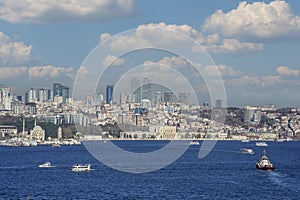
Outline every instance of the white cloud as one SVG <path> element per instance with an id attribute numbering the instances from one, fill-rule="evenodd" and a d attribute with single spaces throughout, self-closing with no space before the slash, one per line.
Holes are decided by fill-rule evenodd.
<path id="1" fill-rule="evenodd" d="M 265 87 L 280 83 L 282 83 L 280 76 L 273 75 L 263 76 L 252 76 L 244 75 L 244 76 L 227 80 L 225 81 L 225 85 L 231 86 L 238 87 L 241 89 L 245 89 L 244 87 L 248 86 L 253 87 L 251 86 L 258 87 Z"/>
<path id="2" fill-rule="evenodd" d="M 205 66 L 203 71 L 207 76 L 212 77 L 217 76 L 216 71 L 217 69 L 220 72 L 223 77 L 239 77 L 244 74 L 243 73 L 242 71 L 236 70 L 233 68 L 232 67 L 221 64 L 217 65 L 211 66 Z"/>
<path id="3" fill-rule="evenodd" d="M 152 23 L 138 26 L 135 31 L 130 34 L 118 36 L 119 37 L 114 38 L 111 44 L 112 49 L 116 51 L 136 48 L 150 44 L 155 45 L 173 47 L 179 47 L 186 48 L 189 44 L 190 41 L 187 37 L 194 39 L 200 45 L 210 52 L 235 53 L 237 52 L 240 53 L 255 51 L 259 51 L 263 49 L 263 45 L 259 43 L 242 42 L 236 39 L 223 38 L 217 34 L 212 34 L 207 36 L 188 25 L 168 25 L 164 23 Z M 199 52 L 203 52 L 203 50 L 198 44 L 192 47 L 193 51 Z M 100 35 L 100 41 L 102 41 L 110 36 L 111 34 L 105 33 Z M 173 34 L 173 31 L 183 33 L 186 37 L 182 35 L 178 34 Z M 166 30 L 170 30 L 172 31 L 164 31 Z"/>
<path id="4" fill-rule="evenodd" d="M 53 65 L 49 65 L 45 66 L 37 66 L 27 67 L 23 66 L 19 67 L 0 67 L 0 80 L 4 80 L 13 79 L 11 80 L 17 79 L 30 80 L 37 79 L 41 79 L 41 81 L 46 80 L 50 80 L 56 78 L 61 78 L 62 80 L 66 78 L 74 79 L 76 71 L 75 69 L 71 67 L 67 68 L 52 66 Z"/>
<path id="5" fill-rule="evenodd" d="M 70 68 L 57 67 L 50 65 L 46 65 L 48 66 L 36 66 L 28 68 L 28 77 L 31 78 L 44 78 L 48 79 L 50 78 L 67 76 L 68 77 L 73 77 L 75 72 L 74 73 L 74 68 L 68 67 Z"/>
<path id="6" fill-rule="evenodd" d="M 287 76 L 291 76 L 298 77 L 300 74 L 300 70 L 295 70 L 290 68 L 286 66 L 279 66 L 276 70 L 276 72 L 280 75 Z"/>
<path id="7" fill-rule="evenodd" d="M 38 0 L 33 1 L 29 0 L 15 1 L 0 0 L 0 19 L 13 23 L 43 23 L 47 22 L 76 21 L 80 20 L 85 21 L 109 21 L 118 18 L 122 17 L 131 16 L 135 13 L 134 2 L 133 0 L 83 0 L 58 0 L 54 1 Z"/>
<path id="8" fill-rule="evenodd" d="M 263 44 L 259 43 L 241 42 L 239 40 L 235 39 L 224 39 L 220 44 L 214 45 L 216 44 L 207 45 L 205 46 L 208 51 L 213 52 L 221 52 L 226 53 L 224 52 L 231 53 L 243 53 L 249 51 L 260 51 L 264 49 L 264 48 Z"/>
<path id="9" fill-rule="evenodd" d="M 0 67 L 0 80 L 8 79 L 12 78 L 14 79 L 19 77 L 23 77 L 27 75 L 27 67 Z"/>
<path id="10" fill-rule="evenodd" d="M 22 42 L 16 42 L 11 39 L 11 38 L 0 31 L 0 64 L 4 66 L 17 65 L 24 64 L 32 60 L 33 60 L 31 53 L 32 51 L 32 46 L 30 45 L 26 45 Z"/>
<path id="11" fill-rule="evenodd" d="M 299 37 L 300 31 L 300 17 L 295 15 L 292 10 L 289 4 L 285 1 L 280 0 L 276 0 L 269 3 L 261 2 L 255 2 L 251 4 L 244 1 L 239 3 L 238 7 L 226 13 L 221 10 L 216 11 L 215 13 L 208 17 L 202 27 L 203 31 L 218 33 L 226 37 L 233 37 L 238 39 L 249 40 L 247 41 L 253 40 L 262 39 Z"/>
<path id="12" fill-rule="evenodd" d="M 107 66 L 120 66 L 124 64 L 125 62 L 126 61 L 122 58 L 119 58 L 113 55 L 107 55 L 104 59 L 102 63 L 102 66 L 106 67 Z"/>
<path id="13" fill-rule="evenodd" d="M 100 42 L 102 42 L 112 36 L 110 35 L 112 34 L 106 33 L 102 33 L 104 34 L 101 34 L 99 38 L 100 40 Z"/>

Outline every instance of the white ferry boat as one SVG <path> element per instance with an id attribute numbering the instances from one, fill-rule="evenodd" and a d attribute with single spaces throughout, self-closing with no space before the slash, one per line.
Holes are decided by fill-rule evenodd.
<path id="1" fill-rule="evenodd" d="M 90 171 L 91 169 L 91 165 L 89 164 L 84 165 L 78 164 L 74 165 L 73 166 L 70 170 L 76 172 Z"/>
<path id="2" fill-rule="evenodd" d="M 269 145 L 265 142 L 256 142 L 256 146 L 267 146 Z"/>
<path id="3" fill-rule="evenodd" d="M 41 168 L 48 168 L 52 167 L 52 166 L 50 162 L 46 162 L 38 166 Z"/>
<path id="4" fill-rule="evenodd" d="M 248 139 L 244 139 L 240 142 L 246 143 L 250 141 Z"/>
<path id="5" fill-rule="evenodd" d="M 240 151 L 240 153 L 250 154 L 254 154 L 254 151 L 251 149 L 241 148 Z"/>
<path id="6" fill-rule="evenodd" d="M 199 145 L 201 144 L 197 141 L 192 141 L 191 140 L 190 145 Z"/>

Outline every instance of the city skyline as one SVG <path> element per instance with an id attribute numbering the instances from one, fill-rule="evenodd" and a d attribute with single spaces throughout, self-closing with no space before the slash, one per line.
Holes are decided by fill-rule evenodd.
<path id="1" fill-rule="evenodd" d="M 188 3 L 168 1 L 161 2 L 157 1 L 110 1 L 102 4 L 96 1 L 91 1 L 86 4 L 82 4 L 78 7 L 70 2 L 65 4 L 60 1 L 55 4 L 46 4 L 41 1 L 35 1 L 35 5 L 27 1 L 27 6 L 18 6 L 20 11 L 16 12 L 14 3 L 9 4 L 2 0 L 0 14 L 0 83 L 16 89 L 15 94 L 22 94 L 32 87 L 37 88 L 51 88 L 53 82 L 58 82 L 69 87 L 71 92 L 76 74 L 84 59 L 95 46 L 111 36 L 130 29 L 137 29 L 136 34 L 141 27 L 159 27 L 175 30 L 183 33 L 196 40 L 209 54 L 221 73 L 225 86 L 227 97 L 227 106 L 236 106 L 274 104 L 278 107 L 300 107 L 300 94 L 296 92 L 300 85 L 300 66 L 298 57 L 300 37 L 300 3 L 296 1 L 281 1 L 277 0 L 240 2 L 236 0 L 228 2 L 218 0 L 213 3 L 209 1 L 192 1 Z M 175 55 L 159 53 L 154 55 L 150 52 L 143 56 L 130 55 L 114 60 L 113 72 L 109 74 L 104 86 L 114 83 L 109 81 L 127 66 L 132 64 L 143 65 L 150 63 L 167 65 L 172 62 L 182 68 L 187 68 Z M 162 39 L 166 43 L 174 43 L 174 37 L 160 37 L 154 34 L 153 38 L 143 38 L 147 39 Z M 203 66 L 206 74 L 214 76 L 210 66 Z M 115 59 L 112 55 L 108 55 L 102 64 L 106 64 Z M 50 18 L 51 12 L 59 13 Z M 161 77 L 165 77 L 165 73 L 160 73 Z M 112 7 L 116 12 L 110 12 Z M 124 39 L 124 44 L 130 37 Z M 203 98 L 203 102 L 210 99 Z M 81 5 L 83 9 L 78 9 Z M 28 11 L 32 15 L 27 15 Z M 199 91 L 203 88 L 199 86 Z"/>

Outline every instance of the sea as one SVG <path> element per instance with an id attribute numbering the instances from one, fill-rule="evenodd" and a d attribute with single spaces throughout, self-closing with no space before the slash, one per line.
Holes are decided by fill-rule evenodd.
<path id="1" fill-rule="evenodd" d="M 153 172 L 143 173 L 131 173 L 119 171 L 106 166 L 92 156 L 84 145 L 54 147 L 48 146 L 26 147 L 0 147 L 0 199 L 231 199 L 291 199 L 300 200 L 300 141 L 269 142 L 267 147 L 255 146 L 255 142 L 243 143 L 239 141 L 219 141 L 208 155 L 200 160 L 198 156 L 202 141 L 199 145 L 193 145 L 177 160 L 168 166 Z M 114 141 L 115 144 L 127 151 L 138 152 L 147 152 L 159 149 L 168 144 L 168 141 Z M 256 169 L 255 165 L 262 155 L 263 150 L 267 150 L 267 155 L 272 163 L 276 167 L 276 171 L 261 171 Z M 88 172 L 73 172 L 69 169 L 76 163 L 91 164 L 92 170 Z M 240 154 L 240 148 L 252 148 L 255 154 Z M 50 168 L 41 168 L 37 166 L 49 160 L 54 167 Z"/>

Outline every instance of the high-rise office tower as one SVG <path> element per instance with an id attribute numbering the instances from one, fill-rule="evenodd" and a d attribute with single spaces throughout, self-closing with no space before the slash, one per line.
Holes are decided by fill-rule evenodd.
<path id="1" fill-rule="evenodd" d="M 47 96 L 47 100 L 53 100 L 53 91 L 49 89 L 47 93 L 48 93 Z"/>
<path id="2" fill-rule="evenodd" d="M 157 91 L 155 94 L 155 105 L 160 105 L 162 103 L 163 99 L 162 92 L 161 91 Z"/>
<path id="3" fill-rule="evenodd" d="M 165 91 L 164 94 L 164 101 L 165 103 L 170 102 L 168 103 L 173 102 L 173 93 L 170 91 Z"/>
<path id="4" fill-rule="evenodd" d="M 56 96 L 62 96 L 62 92 L 61 87 L 62 85 L 59 83 L 54 83 L 53 86 L 53 98 Z"/>
<path id="5" fill-rule="evenodd" d="M 44 88 L 39 88 L 38 91 L 38 98 L 39 102 L 46 102 L 48 100 L 47 95 L 47 90 Z"/>
<path id="6" fill-rule="evenodd" d="M 140 102 L 143 99 L 147 99 L 151 100 L 152 98 L 152 93 L 150 80 L 146 78 L 145 77 L 142 81 L 141 92 L 141 98 Z"/>
<path id="7" fill-rule="evenodd" d="M 69 87 L 64 86 L 59 83 L 54 83 L 53 86 L 53 101 L 56 96 L 62 97 L 62 102 L 65 103 L 66 103 L 66 99 L 69 98 Z"/>
<path id="8" fill-rule="evenodd" d="M 36 90 L 32 88 L 30 90 L 25 93 L 25 102 L 28 103 L 33 103 L 37 102 L 37 97 Z"/>
<path id="9" fill-rule="evenodd" d="M 114 86 L 112 85 L 107 85 L 106 88 L 106 103 L 109 104 L 113 101 L 113 90 Z"/>
<path id="10" fill-rule="evenodd" d="M 4 109 L 7 110 L 11 110 L 12 97 L 10 91 L 11 93 L 11 89 L 7 87 L 3 87 L 1 88 L 0 89 L 0 104 L 1 102 L 4 106 Z"/>
<path id="11" fill-rule="evenodd" d="M 215 107 L 218 108 L 222 108 L 222 100 L 221 99 L 217 99 L 216 102 L 216 103 Z"/>

